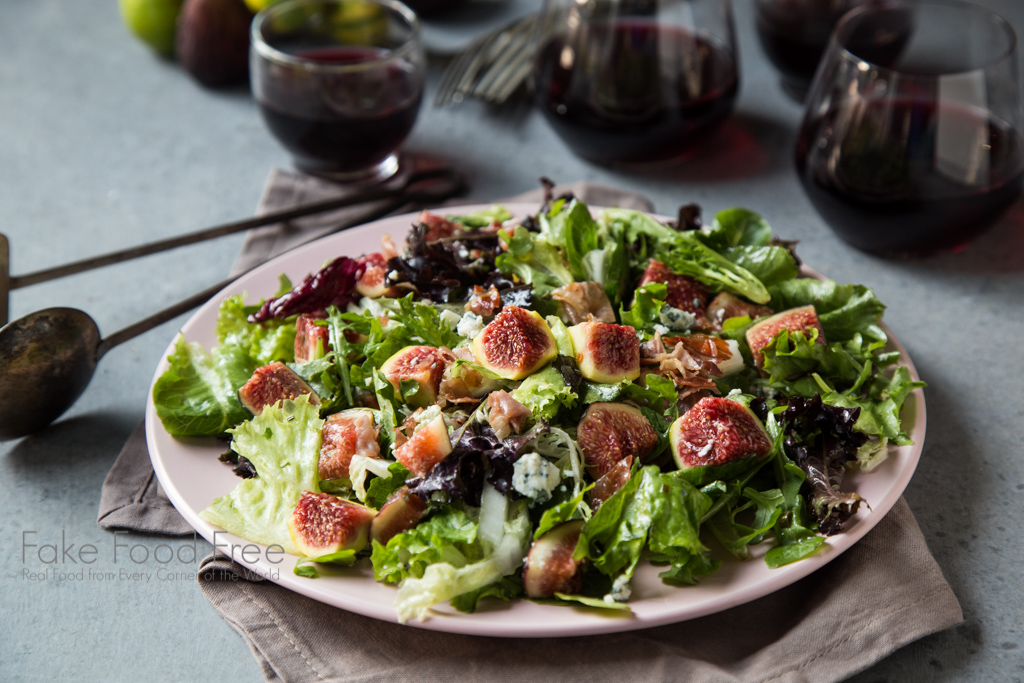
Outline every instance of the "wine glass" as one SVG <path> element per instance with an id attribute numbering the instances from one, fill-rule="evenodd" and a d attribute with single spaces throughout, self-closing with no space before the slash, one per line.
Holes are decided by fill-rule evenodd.
<path id="1" fill-rule="evenodd" d="M 738 65 L 730 0 L 546 0 L 540 24 L 542 36 L 534 70 L 536 102 L 561 139 L 579 156 L 604 164 L 634 164 L 673 160 L 685 154 L 731 112 L 738 89 Z"/>
<path id="2" fill-rule="evenodd" d="M 989 10 L 957 0 L 912 0 L 854 9 L 839 22 L 810 92 L 796 148 L 796 166 L 802 184 L 815 208 L 840 237 L 856 247 L 883 254 L 925 252 L 959 247 L 991 225 L 1019 196 L 1024 178 L 1024 144 L 1016 37 L 1008 22 Z"/>
<path id="3" fill-rule="evenodd" d="M 770 60 L 781 73 L 783 89 L 797 100 L 803 100 L 837 21 L 850 9 L 865 3 L 878 0 L 755 0 L 755 10 L 757 35 L 764 51 Z"/>
<path id="4" fill-rule="evenodd" d="M 425 55 L 420 40 L 420 22 L 409 8 L 395 0 L 286 0 L 263 9 L 253 20 L 250 71 L 252 91 L 270 131 L 291 154 L 298 170 L 346 183 L 375 183 L 394 175 L 398 169 L 397 151 L 413 127 L 421 103 L 425 71 Z"/>

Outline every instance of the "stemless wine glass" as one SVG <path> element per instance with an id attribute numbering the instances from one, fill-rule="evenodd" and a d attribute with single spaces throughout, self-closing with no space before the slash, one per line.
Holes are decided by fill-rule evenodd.
<path id="1" fill-rule="evenodd" d="M 756 0 L 756 28 L 761 45 L 769 59 L 781 73 L 784 91 L 801 101 L 805 96 L 820 60 L 825 51 L 835 24 L 850 9 L 868 2 L 880 2 L 885 0 Z"/>
<path id="2" fill-rule="evenodd" d="M 419 21 L 413 12 L 395 0 L 286 0 L 263 9 L 253 20 L 250 68 L 252 91 L 270 131 L 290 151 L 299 170 L 344 182 L 377 182 L 393 175 L 398 169 L 397 151 L 416 121 L 422 96 L 425 67 Z"/>
<path id="3" fill-rule="evenodd" d="M 882 253 L 924 252 L 959 247 L 988 227 L 1019 197 L 1024 177 L 1024 145 L 1016 36 L 1006 21 L 989 10 L 957 0 L 912 0 L 854 9 L 840 21 L 810 91 L 796 149 L 796 163 L 801 182 L 817 211 L 843 239 L 860 249 Z"/>
<path id="4" fill-rule="evenodd" d="M 536 102 L 558 134 L 577 155 L 603 164 L 660 162 L 679 158 L 731 112 L 738 88 L 738 66 L 731 9 L 729 0 L 546 0 L 541 21 L 541 43 L 534 71 Z"/>

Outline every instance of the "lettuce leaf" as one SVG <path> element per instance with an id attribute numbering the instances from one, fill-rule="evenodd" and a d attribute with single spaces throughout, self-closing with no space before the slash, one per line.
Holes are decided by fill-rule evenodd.
<path id="1" fill-rule="evenodd" d="M 318 469 L 322 421 L 317 406 L 310 404 L 306 395 L 292 401 L 286 400 L 264 409 L 261 414 L 231 430 L 233 450 L 250 461 L 258 475 L 241 481 L 232 492 L 215 500 L 201 515 L 206 520 L 242 538 L 266 545 L 278 544 L 292 554 L 299 554 L 290 537 L 286 523 L 303 491 L 318 492 Z"/>
<path id="2" fill-rule="evenodd" d="M 735 207 L 719 212 L 709 230 L 703 233 L 704 241 L 713 248 L 720 250 L 724 248 L 740 246 L 763 246 L 770 243 L 772 236 L 772 229 L 768 223 L 760 214 L 744 208 Z"/>
<path id="3" fill-rule="evenodd" d="M 571 408 L 577 403 L 578 397 L 566 383 L 561 373 L 550 364 L 541 371 L 529 376 L 515 389 L 510 393 L 513 398 L 531 410 L 535 419 L 542 419 L 549 420 L 553 419 L 561 408 Z"/>
<path id="4" fill-rule="evenodd" d="M 513 217 L 507 208 L 501 205 L 493 205 L 484 210 L 465 215 L 447 215 L 446 219 L 461 224 L 464 228 L 475 229 L 484 228 L 496 223 L 503 223 Z"/>
<path id="5" fill-rule="evenodd" d="M 503 273 L 516 275 L 525 283 L 533 285 L 535 298 L 543 298 L 555 289 L 574 281 L 573 273 L 569 269 L 559 249 L 542 236 L 531 232 L 520 226 L 511 235 L 505 231 L 499 231 L 500 238 L 508 245 L 508 251 L 498 255 L 495 262 L 498 269 Z"/>
<path id="6" fill-rule="evenodd" d="M 872 341 L 887 341 L 887 336 L 879 324 L 885 307 L 872 290 L 862 285 L 847 284 L 841 285 L 831 280 L 820 281 L 808 278 L 802 278 L 782 282 L 770 288 L 772 307 L 778 311 L 810 304 L 814 305 L 828 342 L 842 342 L 851 339 L 858 333 Z"/>
<path id="7" fill-rule="evenodd" d="M 414 527 L 391 538 L 386 545 L 373 542 L 372 560 L 375 580 L 396 584 L 410 578 L 421 578 L 428 566 L 442 561 L 459 568 L 484 556 L 477 538 L 478 524 L 460 507 L 449 505 L 446 509 Z"/>
<path id="8" fill-rule="evenodd" d="M 153 390 L 154 408 L 166 430 L 174 436 L 210 436 L 222 434 L 231 427 L 249 418 L 251 414 L 239 402 L 236 391 L 249 380 L 258 364 L 240 347 L 230 345 L 216 347 L 210 355 L 198 343 L 188 343 L 180 335 L 174 351 L 168 358 L 171 367 L 156 381 Z"/>
<path id="9" fill-rule="evenodd" d="M 216 329 L 218 339 L 221 344 L 238 346 L 261 365 L 266 365 L 275 361 L 290 362 L 294 361 L 294 345 L 296 333 L 295 317 L 280 319 L 272 319 L 259 323 L 249 323 L 246 318 L 260 309 L 260 305 L 249 306 L 244 304 L 244 294 L 229 297 L 222 302 L 219 308 Z"/>

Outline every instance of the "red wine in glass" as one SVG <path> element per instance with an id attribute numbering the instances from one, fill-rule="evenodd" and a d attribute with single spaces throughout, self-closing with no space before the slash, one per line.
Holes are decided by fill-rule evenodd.
<path id="1" fill-rule="evenodd" d="M 287 96 L 288 83 L 281 83 L 277 92 L 270 91 L 258 101 L 265 120 L 271 131 L 305 170 L 350 173 L 379 164 L 400 147 L 415 123 L 422 93 L 411 70 L 396 64 L 379 68 L 369 83 L 350 75 L 319 76 L 324 91 L 328 93 L 334 88 L 344 96 L 335 108 L 331 106 L 332 100 L 305 102 L 300 98 Z M 346 46 L 295 50 L 292 55 L 301 60 L 323 65 L 365 64 L 382 57 L 385 51 L 375 48 Z M 373 107 L 361 108 L 352 93 L 372 89 Z M 287 110 L 274 102 L 288 102 Z"/>
<path id="2" fill-rule="evenodd" d="M 930 99 L 887 99 L 863 102 L 856 113 L 833 109 L 803 127 L 797 144 L 796 161 L 800 181 L 817 211 L 843 239 L 865 250 L 883 253 L 925 252 L 961 246 L 993 223 L 1019 197 L 1024 179 L 1024 140 L 1018 130 L 984 110 Z"/>
<path id="3" fill-rule="evenodd" d="M 684 28 L 663 26 L 652 20 L 632 19 L 588 25 L 583 42 L 555 34 L 542 46 L 535 66 L 536 102 L 556 132 L 577 155 L 601 163 L 645 163 L 669 160 L 682 156 L 731 112 L 738 89 L 737 68 L 732 48 Z"/>

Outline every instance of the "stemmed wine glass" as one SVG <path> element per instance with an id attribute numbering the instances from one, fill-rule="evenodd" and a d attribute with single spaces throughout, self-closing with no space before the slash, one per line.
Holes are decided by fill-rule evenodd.
<path id="1" fill-rule="evenodd" d="M 546 0 L 541 21 L 542 37 L 534 71 L 536 102 L 561 139 L 579 156 L 604 164 L 661 162 L 678 158 L 731 112 L 738 88 L 738 67 L 730 0 Z"/>
<path id="2" fill-rule="evenodd" d="M 840 21 L 810 91 L 796 149 L 796 169 L 813 206 L 845 241 L 864 250 L 885 253 L 924 252 L 959 247 L 992 224 L 1019 196 L 1024 178 L 1024 144 L 1016 36 L 1007 22 L 991 11 L 959 0 L 910 0 L 856 8 Z"/>

